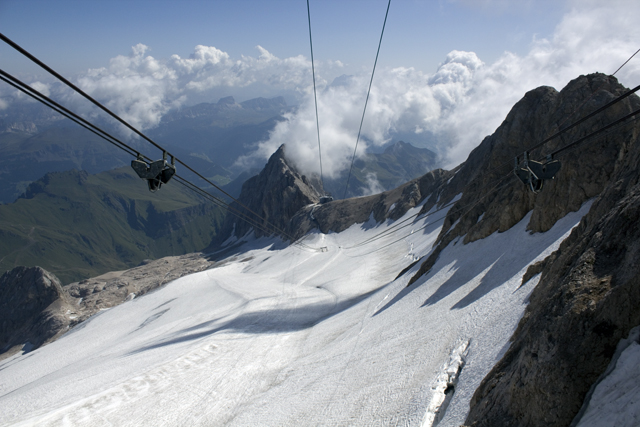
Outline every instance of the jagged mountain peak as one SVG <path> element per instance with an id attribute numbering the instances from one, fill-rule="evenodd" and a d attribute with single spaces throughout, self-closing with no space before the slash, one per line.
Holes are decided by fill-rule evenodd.
<path id="1" fill-rule="evenodd" d="M 105 311 L 55 344 L 4 364 L 0 423 L 61 423 L 70 419 L 83 424 L 112 423 L 160 424 L 194 415 L 192 422 L 210 425 L 315 425 L 320 418 L 331 424 L 408 423 L 444 426 L 551 426 L 636 425 L 638 384 L 640 293 L 638 269 L 640 205 L 640 127 L 631 121 L 563 156 L 561 174 L 535 196 L 513 176 L 513 156 L 567 125 L 618 95 L 620 87 L 610 76 L 582 76 L 560 92 L 548 86 L 529 91 L 494 134 L 486 138 L 465 163 L 452 171 L 434 170 L 385 194 L 305 205 L 305 191 L 315 192 L 314 186 L 287 161 L 285 146 L 274 153 L 261 173 L 243 187 L 242 203 L 271 221 L 287 221 L 291 209 L 302 206 L 288 223 L 294 230 L 320 228 L 304 238 L 305 245 L 272 245 L 273 239 L 259 239 L 194 261 L 195 271 L 208 270 L 173 283 L 117 309 Z M 178 269 L 162 260 L 133 274 L 110 275 L 68 286 L 72 303 L 101 311 L 107 297 L 139 295 L 138 284 L 153 275 L 162 283 Z M 636 96 L 533 153 L 538 158 L 637 108 L 640 102 Z M 430 274 L 408 288 L 409 275 L 420 268 L 412 262 L 441 254 Z M 591 398 L 601 422 L 574 418 L 581 405 L 588 405 Z M 194 400 L 189 392 L 202 381 L 206 371 L 206 396 Z M 556 219 L 590 194 L 596 194 L 575 213 Z M 171 402 L 171 407 L 159 414 L 152 411 L 157 400 Z M 231 217 L 237 233 L 241 221 Z"/>
<path id="2" fill-rule="evenodd" d="M 270 158 L 261 172 L 244 183 L 238 201 L 231 204 L 230 210 L 227 214 L 220 237 L 217 241 L 224 241 L 233 234 L 237 237 L 241 237 L 253 228 L 257 237 L 272 234 L 282 235 L 282 231 L 289 229 L 289 221 L 303 207 L 310 204 L 318 203 L 321 196 L 321 192 L 310 179 L 298 172 L 292 164 L 286 157 L 286 146 L 282 144 Z M 258 222 L 257 227 L 242 219 L 238 218 L 237 213 L 249 217 Z M 274 231 L 273 226 L 278 227 Z"/>
<path id="3" fill-rule="evenodd" d="M 514 106 L 498 129 L 469 154 L 468 159 L 460 165 L 455 176 L 447 186 L 442 189 L 442 202 L 450 202 L 456 195 L 462 194 L 448 214 L 438 240 L 438 248 L 443 248 L 456 238 L 463 236 L 465 243 L 484 238 L 497 231 L 504 232 L 519 222 L 531 211 L 531 215 L 527 228 L 532 232 L 545 232 L 569 212 L 577 211 L 583 203 L 601 193 L 610 179 L 618 159 L 628 142 L 611 133 L 586 141 L 580 147 L 580 157 L 571 151 L 562 152 L 556 157 L 563 165 L 555 179 L 546 183 L 543 191 L 535 195 L 513 175 L 514 159 L 547 138 L 627 91 L 614 77 L 596 73 L 574 79 L 559 92 L 553 88 L 544 86 L 530 91 Z M 640 107 L 640 98 L 633 95 L 529 153 L 532 159 L 541 160 L 548 154 L 603 127 L 626 114 Z M 417 275 L 416 279 L 429 270 L 439 255 L 439 250 L 435 250 Z"/>

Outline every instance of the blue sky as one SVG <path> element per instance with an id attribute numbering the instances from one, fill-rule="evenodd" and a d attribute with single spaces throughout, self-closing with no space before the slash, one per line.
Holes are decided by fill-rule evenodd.
<path id="1" fill-rule="evenodd" d="M 245 55 L 256 56 L 255 46 L 260 45 L 278 57 L 309 56 L 306 2 L 302 0 L 171 1 L 77 0 L 0 0 L 0 27 L 3 33 L 61 72 L 70 75 L 107 65 L 110 58 L 129 53 L 131 46 L 142 43 L 150 47 L 150 54 L 157 58 L 167 58 L 174 53 L 186 58 L 197 45 L 215 46 L 235 58 Z M 549 37 L 567 7 L 562 1 L 475 1 L 457 2 L 443 1 L 396 0 L 392 3 L 379 65 L 394 67 L 415 67 L 426 72 L 435 72 L 437 66 L 451 50 L 474 51 L 484 62 L 494 62 L 505 50 L 523 54 L 528 50 L 534 37 Z M 310 0 L 316 60 L 341 60 L 353 73 L 361 68 L 371 69 L 387 4 L 387 0 Z M 26 62 L 11 54 L 8 67 L 21 72 L 31 69 Z M 4 47 L 0 52 L 4 57 L 9 54 Z"/>
<path id="2" fill-rule="evenodd" d="M 237 100 L 282 95 L 297 107 L 250 156 L 238 161 L 249 165 L 264 161 L 283 142 L 299 167 L 312 173 L 318 159 L 305 0 L 168 1 L 114 0 L 72 1 L 0 0 L 0 31 L 51 66 L 141 130 L 155 127 L 168 110 L 231 95 Z M 358 149 L 384 145 L 399 139 L 436 150 L 448 168 L 457 164 L 503 121 L 509 110 L 527 91 L 546 84 L 559 90 L 580 74 L 613 72 L 640 47 L 640 3 L 636 0 L 519 0 L 393 0 Z M 387 3 L 387 0 L 311 0 L 312 22 L 324 171 L 331 177 L 347 167 L 354 146 Z M 90 116 L 96 112 L 4 44 L 0 44 L 0 67 L 79 112 Z M 640 84 L 640 56 L 632 61 L 615 76 L 628 88 Z M 0 114 L 15 102 L 25 102 L 23 96 L 0 84 Z"/>

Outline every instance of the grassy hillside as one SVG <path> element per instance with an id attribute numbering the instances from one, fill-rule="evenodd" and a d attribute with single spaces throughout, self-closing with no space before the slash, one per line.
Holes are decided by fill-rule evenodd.
<path id="1" fill-rule="evenodd" d="M 24 195 L 12 204 L 0 205 L 0 271 L 10 269 L 18 265 L 33 266 L 38 265 L 56 274 L 65 284 L 109 271 L 127 268 L 137 265 L 145 259 L 186 253 L 204 249 L 215 235 L 222 215 L 218 208 L 198 198 L 178 184 L 171 182 L 156 193 L 149 193 L 145 182 L 139 180 L 129 166 L 95 175 L 82 171 L 53 172 L 30 184 Z"/>

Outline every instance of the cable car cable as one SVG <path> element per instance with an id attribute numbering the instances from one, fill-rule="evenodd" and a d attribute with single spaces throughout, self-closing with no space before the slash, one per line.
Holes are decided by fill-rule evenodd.
<path id="1" fill-rule="evenodd" d="M 0 33 L 0 38 L 15 49 L 47 71 L 102 110 L 142 138 L 163 152 L 173 157 L 176 161 L 203 180 L 234 201 L 250 212 L 258 218 L 264 220 L 261 216 L 243 204 L 224 190 L 179 159 L 155 142 L 103 105 L 87 94 L 79 88 L 24 49 L 8 38 L 4 34 Z M 275 227 L 274 229 L 282 233 L 284 232 Z"/>
<path id="2" fill-rule="evenodd" d="M 406 224 L 392 231 L 387 230 L 357 244 L 348 247 L 344 247 L 344 249 L 352 249 L 363 246 L 395 233 L 405 228 L 415 225 L 415 222 L 421 219 L 429 217 L 457 203 L 458 199 L 442 206 L 434 211 L 423 214 L 413 222 L 409 224 Z M 468 206 L 474 206 L 478 204 L 478 202 L 496 191 L 499 184 L 507 178 L 513 176 L 510 172 L 497 180 L 497 184 L 482 197 L 477 201 L 465 206 L 460 207 L 460 209 L 464 209 Z M 405 222 L 413 217 L 418 215 L 414 215 L 401 222 Z M 416 231 L 418 231 L 426 227 L 422 227 Z M 443 218 L 449 213 L 447 212 Z M 412 231 L 409 235 L 414 233 Z"/>
<path id="3" fill-rule="evenodd" d="M 173 155 L 161 146 L 155 142 L 103 105 L 87 94 L 75 85 L 45 64 L 20 46 L 0 32 L 0 39 L 18 51 L 44 69 L 112 117 L 158 149 L 174 158 L 180 164 L 238 204 L 262 221 L 265 221 L 272 226 L 275 231 L 290 239 L 290 236 L 284 231 L 275 226 L 231 195 L 214 183 L 192 168 L 187 164 Z"/>
<path id="4" fill-rule="evenodd" d="M 364 256 L 373 253 L 397 243 L 405 239 L 416 232 L 422 230 L 435 223 L 445 219 L 449 212 L 440 217 L 425 224 L 419 228 L 404 236 L 400 238 L 366 253 L 350 256 L 354 258 Z M 459 219 L 465 216 L 469 213 L 485 198 L 491 194 L 496 192 L 505 187 L 509 185 L 508 181 L 501 186 L 494 189 L 470 205 L 469 209 L 467 209 L 464 213 L 460 215 Z M 504 177 L 508 180 L 514 176 L 510 174 Z"/>
<path id="5" fill-rule="evenodd" d="M 346 197 L 349 183 L 355 158 L 360 137 L 369 97 L 371 91 L 372 83 L 380 50 L 382 40 L 390 6 L 391 0 L 389 0 L 386 12 L 381 34 L 373 68 L 365 102 L 362 116 L 355 146 L 347 179 L 344 193 L 343 198 L 344 200 Z"/>
<path id="6" fill-rule="evenodd" d="M 112 137 L 101 129 L 82 118 L 44 95 L 35 89 L 27 85 L 4 71 L 0 69 L 0 79 L 6 83 L 21 91 L 32 98 L 42 103 L 62 115 L 71 120 L 120 149 L 135 157 L 140 154 L 138 151 L 116 139 Z M 104 135 L 109 136 L 106 139 Z"/>
<path id="7" fill-rule="evenodd" d="M 581 143 L 585 140 L 590 138 L 594 136 L 599 133 L 609 129 L 639 114 L 640 114 L 640 108 L 634 111 L 605 126 L 571 143 L 552 152 L 551 157 L 557 154 Z"/>
<path id="8" fill-rule="evenodd" d="M 28 85 L 0 69 L 0 79 L 29 96 L 45 105 L 110 143 L 118 148 L 135 157 L 141 157 L 146 160 L 151 161 L 149 157 L 143 155 L 132 147 L 116 138 L 92 123 L 79 116 Z M 234 208 L 229 204 L 207 192 L 179 175 L 175 175 L 178 181 L 182 180 L 181 184 L 187 187 L 205 197 L 238 218 L 245 221 L 251 226 L 268 234 L 274 234 L 276 230 L 266 228 L 251 217 L 240 211 Z M 283 236 L 293 241 L 293 238 L 287 233 L 283 232 Z M 316 249 L 303 244 L 301 244 L 314 251 Z M 266 225 L 271 225 L 268 221 Z"/>
<path id="9" fill-rule="evenodd" d="M 310 46 L 313 83 L 314 94 L 315 108 L 316 121 L 317 129 L 318 149 L 319 155 L 320 173 L 320 177 L 323 193 L 324 191 L 323 173 L 322 164 L 322 160 L 319 128 L 318 107 L 316 89 L 316 85 L 315 72 L 313 51 L 312 38 L 311 24 L 310 11 L 309 0 L 307 0 L 308 21 L 309 31 Z"/>
<path id="10" fill-rule="evenodd" d="M 564 151 L 572 148 L 590 138 L 605 131 L 609 130 L 621 124 L 627 120 L 640 114 L 640 109 L 638 109 L 585 136 L 571 143 L 552 152 L 551 155 L 554 156 Z M 409 227 L 416 222 L 398 227 L 397 226 L 419 215 L 417 214 L 404 220 L 397 224 L 392 228 L 388 229 L 350 247 L 344 247 L 344 249 L 353 249 L 373 242 L 393 233 L 397 232 L 402 229 Z M 443 206 L 436 211 L 430 214 L 428 213 L 416 219 L 416 221 L 422 218 L 427 217 L 457 202 L 457 201 Z M 501 181 L 513 175 L 509 173 L 498 180 Z M 478 202 L 474 202 L 472 206 L 476 206 Z M 496 191 L 498 190 L 492 190 L 487 195 Z M 397 227 L 398 228 L 392 231 L 392 229 Z M 392 242 L 394 243 L 402 239 Z M 417 230 L 425 228 L 423 227 Z M 465 207 L 460 208 L 464 209 Z"/>

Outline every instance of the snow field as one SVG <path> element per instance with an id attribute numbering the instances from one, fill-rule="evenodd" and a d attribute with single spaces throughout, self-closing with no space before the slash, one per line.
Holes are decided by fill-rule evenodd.
<path id="1" fill-rule="evenodd" d="M 405 229 L 359 248 L 349 248 L 393 225 L 392 221 L 377 225 L 371 220 L 334 235 L 310 234 L 303 239 L 308 246 L 329 248 L 325 253 L 264 239 L 250 241 L 244 251 L 219 267 L 176 280 L 161 289 L 94 316 L 57 341 L 36 351 L 0 362 L 0 425 L 132 425 L 212 426 L 391 425 L 431 426 L 443 399 L 442 377 L 450 368 L 452 355 L 458 354 L 462 368 L 457 374 L 457 382 L 446 398 L 447 407 L 438 426 L 459 426 L 467 415 L 469 400 L 482 379 L 508 347 L 508 341 L 520 318 L 537 277 L 521 287 L 521 278 L 528 265 L 551 253 L 589 209 L 588 203 L 579 212 L 568 215 L 546 233 L 530 235 L 525 229 L 528 216 L 510 230 L 467 245 L 455 241 L 443 251 L 431 272 L 407 289 L 406 284 L 421 263 L 395 281 L 396 275 L 414 259 L 428 254 L 440 230 L 441 221 L 406 237 L 405 241 L 383 247 L 411 230 Z M 454 353 L 463 341 L 468 344 L 463 352 Z M 416 230 L 426 223 L 424 219 L 414 224 Z M 416 214 L 418 206 L 404 216 Z"/>
<path id="2" fill-rule="evenodd" d="M 575 427 L 607 427 L 613 425 L 617 427 L 637 427 L 640 423 L 640 326 L 632 329 L 628 338 L 623 340 L 618 344 L 618 348 L 608 368 L 597 383 L 587 404 L 585 412 L 579 420 Z"/>

